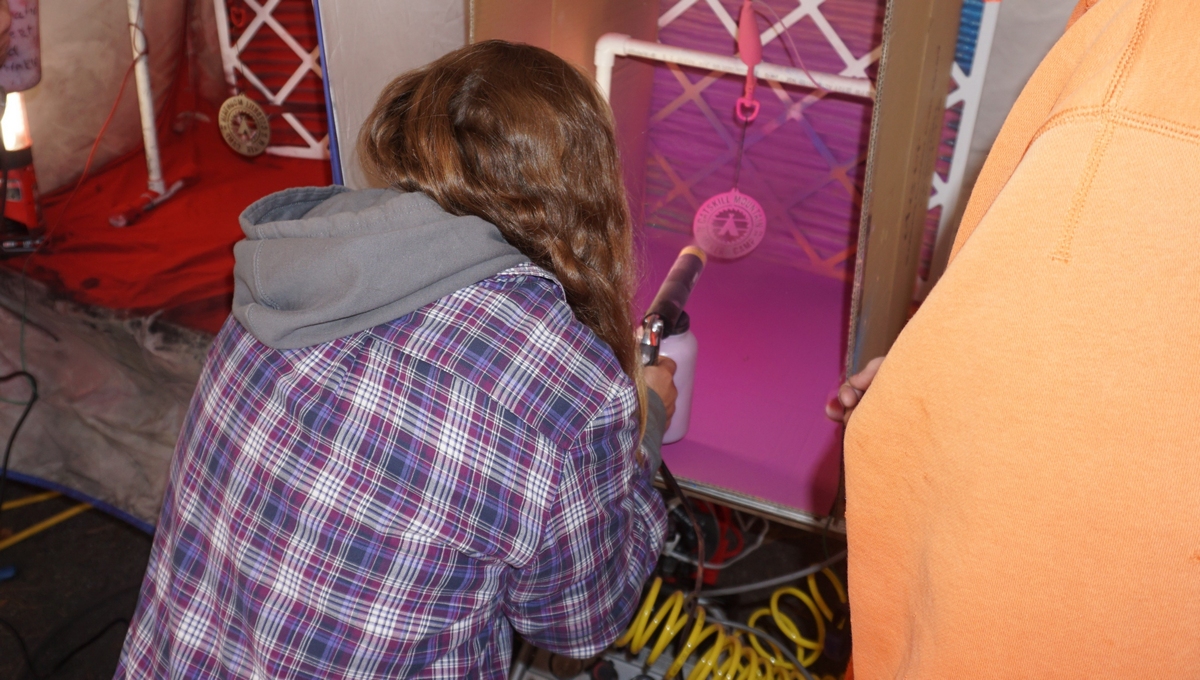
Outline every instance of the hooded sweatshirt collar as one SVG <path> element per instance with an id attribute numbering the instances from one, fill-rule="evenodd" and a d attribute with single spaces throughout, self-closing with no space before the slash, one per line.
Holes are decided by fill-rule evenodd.
<path id="1" fill-rule="evenodd" d="M 275 349 L 292 349 L 320 344 L 395 320 L 443 297 L 529 260 L 506 241 L 495 226 L 475 216 L 453 216 L 424 194 L 377 189 L 354 191 L 337 186 L 290 189 L 260 199 L 245 210 L 239 220 L 246 237 L 235 245 L 233 316 L 257 339 Z"/>

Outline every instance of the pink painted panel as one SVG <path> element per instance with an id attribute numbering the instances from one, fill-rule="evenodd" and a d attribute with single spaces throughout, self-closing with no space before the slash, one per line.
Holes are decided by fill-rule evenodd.
<path id="1" fill-rule="evenodd" d="M 824 403 L 838 384 L 844 341 L 846 283 L 782 264 L 746 259 L 731 263 L 710 261 L 693 294 L 688 309 L 699 345 L 690 431 L 682 441 L 664 447 L 664 458 L 677 476 L 697 480 L 819 514 L 827 512 L 837 487 L 840 453 L 840 429 L 824 417 Z M 681 248 L 690 242 L 686 236 L 656 230 L 646 233 L 645 250 L 647 277 L 638 304 L 644 309 Z"/>
<path id="2" fill-rule="evenodd" d="M 820 515 L 828 511 L 837 486 L 841 446 L 841 429 L 824 418 L 824 405 L 841 380 L 849 287 L 871 103 L 840 96 L 817 95 L 792 87 L 773 89 L 760 83 L 761 114 L 747 130 L 740 189 L 756 197 L 768 215 L 768 236 L 752 255 L 735 262 L 711 261 L 688 306 L 700 347 L 691 428 L 684 440 L 665 447 L 664 457 L 677 475 L 755 496 Z M 647 270 L 639 301 L 643 309 L 680 249 L 689 243 L 692 217 L 701 201 L 730 188 L 740 130 L 732 111 L 743 81 L 734 77 L 715 77 L 694 69 L 658 66 L 650 115 L 643 241 Z M 807 68 L 841 74 L 859 59 L 873 76 L 872 50 L 879 45 L 883 0 L 829 0 L 819 5 L 820 16 L 803 18 L 788 29 Z M 660 30 L 660 42 L 724 54 L 734 54 L 734 41 L 716 13 L 702 0 Z M 781 40 L 764 46 L 765 61 L 791 64 Z M 779 17 L 786 16 L 801 4 L 796 0 L 769 0 Z M 722 0 L 721 5 L 735 18 L 741 2 Z M 664 13 L 677 1 L 663 1 Z"/>

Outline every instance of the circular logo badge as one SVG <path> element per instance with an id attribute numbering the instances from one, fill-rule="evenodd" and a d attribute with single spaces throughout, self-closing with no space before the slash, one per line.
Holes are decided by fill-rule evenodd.
<path id="1" fill-rule="evenodd" d="M 698 246 L 711 256 L 726 259 L 736 259 L 748 254 L 760 244 L 765 234 L 766 226 L 766 216 L 759 203 L 749 196 L 734 189 L 728 192 L 715 195 L 701 205 L 694 219 L 693 230 Z"/>
<path id="2" fill-rule="evenodd" d="M 225 101 L 220 108 L 218 118 L 219 127 L 224 139 L 231 148 L 240 154 L 253 157 L 265 152 L 270 140 L 270 129 L 266 114 L 258 104 L 243 95 L 239 94 Z"/>

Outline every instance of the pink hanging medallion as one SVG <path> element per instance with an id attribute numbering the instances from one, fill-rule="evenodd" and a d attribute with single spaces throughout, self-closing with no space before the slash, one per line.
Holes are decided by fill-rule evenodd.
<path id="1" fill-rule="evenodd" d="M 715 195 L 704 202 L 696 213 L 693 224 L 693 232 L 699 247 L 713 257 L 725 259 L 737 259 L 751 252 L 762 242 L 766 229 L 766 216 L 759 202 L 735 189 Z"/>
<path id="2" fill-rule="evenodd" d="M 698 246 L 713 258 L 736 259 L 747 255 L 762 242 L 766 229 L 766 217 L 760 203 L 738 190 L 746 128 L 758 116 L 760 104 L 754 97 L 756 82 L 755 68 L 762 58 L 762 47 L 755 23 L 751 0 L 743 0 L 738 29 L 739 56 L 748 68 L 743 96 L 738 99 L 734 112 L 741 125 L 741 134 L 735 163 L 733 187 L 730 191 L 714 195 L 701 205 L 694 218 L 693 231 Z"/>

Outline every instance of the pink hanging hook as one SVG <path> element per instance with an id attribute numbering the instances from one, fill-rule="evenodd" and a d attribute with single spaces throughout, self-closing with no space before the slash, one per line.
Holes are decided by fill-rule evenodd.
<path id="1" fill-rule="evenodd" d="M 749 99 L 742 97 L 737 100 L 735 112 L 739 120 L 744 123 L 750 123 L 757 117 L 760 107 L 760 103 L 753 99 Z"/>
<path id="2" fill-rule="evenodd" d="M 738 99 L 736 110 L 737 117 L 744 123 L 749 123 L 757 117 L 760 106 L 753 96 L 756 84 L 755 66 L 762 61 L 762 44 L 757 28 L 751 0 L 743 0 L 738 26 L 738 44 L 739 56 L 748 69 L 743 96 Z"/>

